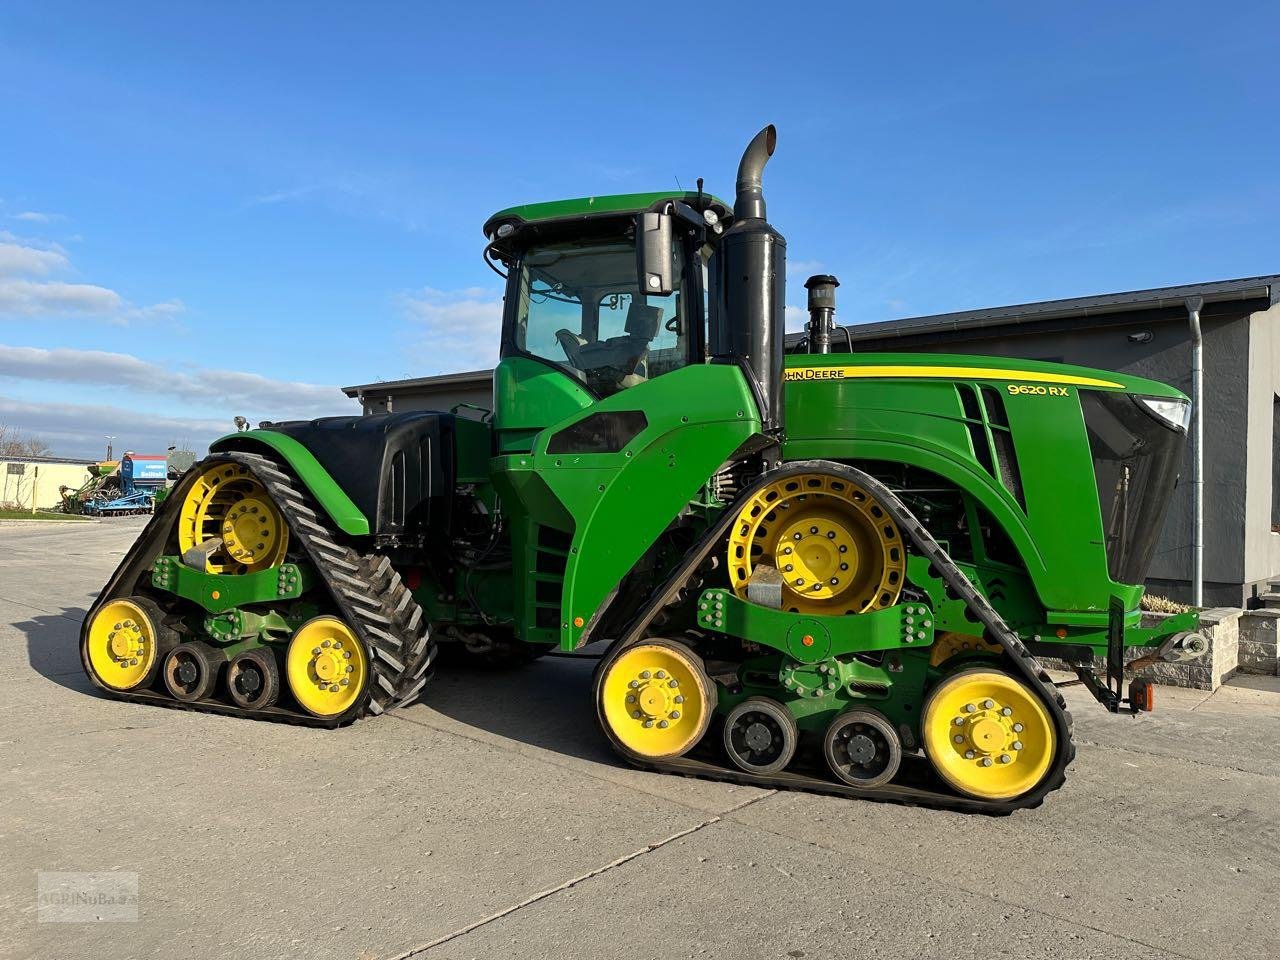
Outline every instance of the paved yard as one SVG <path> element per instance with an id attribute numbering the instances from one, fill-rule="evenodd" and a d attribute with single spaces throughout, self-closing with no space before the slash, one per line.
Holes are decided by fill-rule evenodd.
<path id="1" fill-rule="evenodd" d="M 1275 680 L 1242 680 L 1212 695 L 1161 688 L 1159 713 L 1137 719 L 1113 717 L 1071 690 L 1080 750 L 1065 787 L 1040 810 L 992 819 L 662 777 L 619 767 L 598 737 L 588 700 L 589 664 L 557 658 L 508 674 L 443 673 L 427 688 L 425 701 L 386 718 L 327 733 L 113 702 L 93 695 L 75 651 L 78 620 L 143 522 L 122 520 L 90 525 L 0 525 L 0 956 L 106 960 L 129 957 L 502 958 L 866 957 L 889 958 L 1269 958 L 1280 955 L 1277 898 L 1280 887 L 1280 691 Z M 138 874 L 138 922 L 37 922 L 38 871 L 124 871 Z"/>

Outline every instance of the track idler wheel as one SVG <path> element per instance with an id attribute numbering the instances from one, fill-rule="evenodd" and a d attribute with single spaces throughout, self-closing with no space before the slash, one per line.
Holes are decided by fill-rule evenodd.
<path id="1" fill-rule="evenodd" d="M 699 656 L 685 644 L 668 639 L 652 639 L 616 650 L 602 661 L 595 676 L 597 715 L 603 731 L 616 749 L 624 755 L 640 761 L 675 758 L 683 755 L 695 746 L 706 732 L 715 709 L 716 691 Z"/>
<path id="2" fill-rule="evenodd" d="M 984 667 L 958 671 L 945 679 L 930 693 L 923 716 L 922 737 L 925 750 L 939 776 L 960 794 L 984 800 L 1012 800 L 1036 788 L 1049 772 L 1058 747 L 1055 726 L 1043 703 L 1025 683 L 1002 670 Z"/>
<path id="3" fill-rule="evenodd" d="M 365 648 L 348 625 L 337 617 L 327 615 L 313 618 L 298 628 L 289 644 L 286 654 L 286 677 L 290 691 L 300 707 L 314 716 L 330 718 L 345 714 L 358 704 L 366 690 L 370 673 L 370 665 Z"/>
<path id="4" fill-rule="evenodd" d="M 874 711 L 855 708 L 839 714 L 830 724 L 824 737 L 824 755 L 831 771 L 842 782 L 860 788 L 876 787 L 890 782 L 898 771 L 902 757 L 901 741 L 897 732 L 887 719 Z"/>
<path id="5" fill-rule="evenodd" d="M 174 647 L 165 659 L 163 673 L 165 685 L 171 695 L 179 701 L 192 703 L 209 698 L 216 688 L 222 669 L 226 662 L 222 654 L 210 645 L 200 641 L 190 641 Z"/>
<path id="6" fill-rule="evenodd" d="M 86 665 L 96 679 L 108 689 L 122 691 L 147 688 L 151 685 L 165 656 L 177 641 L 176 633 L 164 625 L 161 609 L 150 599 L 134 596 L 108 602 L 98 610 L 88 628 L 86 647 L 81 653 Z"/>
<path id="7" fill-rule="evenodd" d="M 232 659 L 227 669 L 227 686 L 230 699 L 238 706 L 247 710 L 262 710 L 274 705 L 278 698 L 281 687 L 280 672 L 275 652 L 271 648 L 261 647 L 244 651 Z"/>
<path id="8" fill-rule="evenodd" d="M 752 774 L 771 774 L 785 769 L 795 755 L 798 739 L 796 723 L 790 712 L 780 703 L 764 697 L 751 697 L 736 705 L 725 718 L 723 733 L 723 743 L 730 760 L 740 769 Z"/>

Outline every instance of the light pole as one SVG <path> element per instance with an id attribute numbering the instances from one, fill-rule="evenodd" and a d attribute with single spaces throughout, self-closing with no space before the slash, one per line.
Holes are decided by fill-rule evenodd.
<path id="1" fill-rule="evenodd" d="M 105 436 L 105 440 L 107 441 L 106 460 L 111 460 L 113 455 L 113 450 L 112 441 L 118 437 L 114 436 Z"/>

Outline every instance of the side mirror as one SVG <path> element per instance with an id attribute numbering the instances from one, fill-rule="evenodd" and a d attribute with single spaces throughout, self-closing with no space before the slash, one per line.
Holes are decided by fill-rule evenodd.
<path id="1" fill-rule="evenodd" d="M 672 215 L 667 212 L 643 212 L 637 219 L 636 243 L 638 276 L 642 295 L 667 296 L 674 292 L 674 269 L 672 239 Z"/>

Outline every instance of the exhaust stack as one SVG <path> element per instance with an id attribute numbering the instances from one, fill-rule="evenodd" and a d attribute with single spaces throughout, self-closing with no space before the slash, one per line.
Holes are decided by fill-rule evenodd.
<path id="1" fill-rule="evenodd" d="M 733 224 L 726 230 L 715 256 L 718 294 L 712 309 L 711 354 L 715 361 L 741 364 L 754 390 L 766 431 L 781 433 L 783 410 L 782 400 L 785 322 L 785 239 L 766 221 L 762 181 L 763 171 L 776 146 L 776 129 L 771 123 L 758 133 L 745 150 L 738 168 Z"/>

